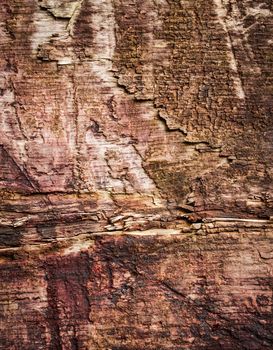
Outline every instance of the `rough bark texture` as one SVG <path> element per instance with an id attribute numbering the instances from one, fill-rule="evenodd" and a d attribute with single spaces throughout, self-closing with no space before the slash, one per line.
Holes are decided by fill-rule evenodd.
<path id="1" fill-rule="evenodd" d="M 1 0 L 0 13 L 0 336 L 0 350 L 89 350 L 272 349 L 273 253 L 273 127 L 272 123 L 273 63 L 273 6 L 271 0 L 129 0 Z"/>

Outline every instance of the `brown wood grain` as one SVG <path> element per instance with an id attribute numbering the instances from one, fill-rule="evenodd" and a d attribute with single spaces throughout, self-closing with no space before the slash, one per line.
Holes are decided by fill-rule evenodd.
<path id="1" fill-rule="evenodd" d="M 0 8 L 0 350 L 92 350 L 273 349 L 272 289 L 273 145 L 272 140 L 273 8 L 272 1 L 190 0 L 2 0 Z"/>

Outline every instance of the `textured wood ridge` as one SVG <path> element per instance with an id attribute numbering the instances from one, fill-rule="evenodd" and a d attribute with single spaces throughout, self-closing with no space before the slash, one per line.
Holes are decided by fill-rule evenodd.
<path id="1" fill-rule="evenodd" d="M 88 350 L 273 349 L 272 293 L 273 289 L 273 128 L 272 124 L 273 82 L 273 1 L 229 0 L 1 0 L 0 12 L 0 350 Z"/>

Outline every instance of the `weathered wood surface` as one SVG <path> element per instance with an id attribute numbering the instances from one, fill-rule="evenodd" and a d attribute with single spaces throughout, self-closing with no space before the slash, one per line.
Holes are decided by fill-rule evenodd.
<path id="1" fill-rule="evenodd" d="M 273 84 L 273 1 L 194 0 L 2 0 L 0 8 L 0 307 L 0 349 L 36 350 L 40 349 L 89 350 L 272 349 L 273 228 L 273 126 L 272 122 Z"/>

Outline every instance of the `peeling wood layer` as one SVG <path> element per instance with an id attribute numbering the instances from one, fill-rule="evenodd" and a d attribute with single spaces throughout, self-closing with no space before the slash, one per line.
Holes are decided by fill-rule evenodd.
<path id="1" fill-rule="evenodd" d="M 0 10 L 0 313 L 0 349 L 136 350 L 143 349 L 272 349 L 272 290 L 273 146 L 272 139 L 273 9 L 271 1 L 194 0 L 132 0 L 2 0 Z"/>

